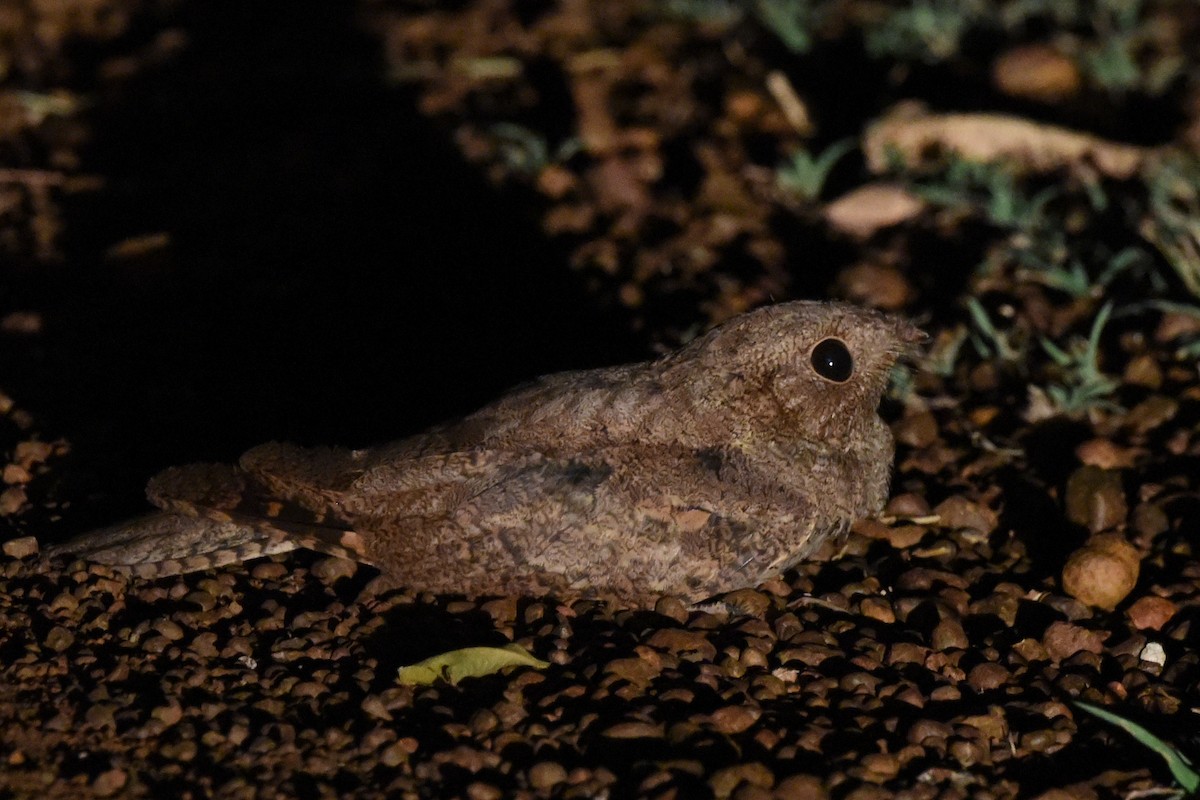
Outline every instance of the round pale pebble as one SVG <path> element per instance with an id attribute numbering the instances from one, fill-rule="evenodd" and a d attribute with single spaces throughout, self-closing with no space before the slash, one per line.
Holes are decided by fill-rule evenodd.
<path id="1" fill-rule="evenodd" d="M 1071 596 L 1088 605 L 1111 611 L 1127 597 L 1137 583 L 1140 566 L 1140 555 L 1137 549 L 1130 544 L 1120 534 L 1100 534 L 1094 536 L 1081 548 L 1075 551 L 1067 560 L 1062 573 L 1062 585 L 1065 592 Z"/>

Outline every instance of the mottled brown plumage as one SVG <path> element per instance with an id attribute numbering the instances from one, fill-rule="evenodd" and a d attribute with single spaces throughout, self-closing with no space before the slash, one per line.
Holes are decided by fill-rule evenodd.
<path id="1" fill-rule="evenodd" d="M 746 313 L 658 361 L 598 370 L 556 374 L 519 388 L 461 421 L 370 450 L 304 449 L 276 442 L 251 449 L 236 466 L 198 465 L 167 470 L 150 482 L 147 495 L 162 512 L 88 535 L 63 548 L 147 576 L 174 574 L 305 546 L 374 564 L 399 585 L 443 594 L 586 594 L 642 605 L 665 593 L 694 600 L 761 582 L 803 559 L 828 535 L 844 531 L 854 519 L 879 511 L 887 496 L 893 439 L 876 411 L 892 364 L 922 336 L 903 320 L 840 304 L 792 301 Z"/>

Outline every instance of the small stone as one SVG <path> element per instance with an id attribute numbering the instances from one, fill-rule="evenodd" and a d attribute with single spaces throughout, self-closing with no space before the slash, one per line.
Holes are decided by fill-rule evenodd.
<path id="1" fill-rule="evenodd" d="M 1048 626 L 1042 638 L 1042 643 L 1048 656 L 1056 663 L 1069 658 L 1079 652 L 1103 653 L 1103 642 L 1108 634 L 1088 630 L 1079 626 L 1057 620 Z"/>
<path id="2" fill-rule="evenodd" d="M 930 694 L 930 701 L 937 703 L 947 703 L 956 702 L 961 699 L 961 692 L 956 686 L 950 685 L 945 685 L 935 688 Z"/>
<path id="3" fill-rule="evenodd" d="M 74 644 L 75 638 L 74 634 L 69 630 L 62 626 L 56 626 L 50 630 L 45 639 L 45 647 L 56 652 L 61 652 L 69 648 Z"/>
<path id="4" fill-rule="evenodd" d="M 979 730 L 988 741 L 995 744 L 1006 742 L 1009 734 L 1009 728 L 1003 706 L 994 705 L 989 707 L 989 713 L 964 717 L 961 721 L 963 725 L 969 725 Z"/>
<path id="5" fill-rule="evenodd" d="M 765 765 L 755 762 L 749 762 L 723 768 L 713 773 L 709 779 L 709 785 L 717 797 L 730 797 L 739 785 L 746 784 L 768 789 L 774 785 L 774 775 Z"/>
<path id="6" fill-rule="evenodd" d="M 27 468 L 33 465 L 45 462 L 53 455 L 57 446 L 60 453 L 64 452 L 68 449 L 65 442 L 61 441 L 53 443 L 32 440 L 19 442 L 14 449 L 14 461 Z"/>
<path id="7" fill-rule="evenodd" d="M 1087 465 L 1075 470 L 1068 479 L 1066 489 L 1066 508 L 1068 519 L 1087 528 L 1094 533 L 1114 527 L 1124 522 L 1128 511 L 1120 472 Z"/>
<path id="8" fill-rule="evenodd" d="M 395 767 L 400 765 L 406 763 L 409 757 L 409 752 L 400 742 L 396 742 L 383 749 L 379 755 L 379 762 L 385 766 L 390 767 Z"/>
<path id="9" fill-rule="evenodd" d="M 999 520 L 997 513 L 988 507 L 959 495 L 952 495 L 934 507 L 934 513 L 940 517 L 939 526 L 952 529 L 969 529 L 981 534 L 988 534 L 997 527 Z"/>
<path id="10" fill-rule="evenodd" d="M 328 557 L 319 560 L 311 566 L 311 573 L 325 584 L 330 585 L 343 578 L 350 578 L 357 572 L 357 563 L 348 559 L 336 557 Z"/>
<path id="11" fill-rule="evenodd" d="M 1112 610 L 1127 597 L 1136 585 L 1140 569 L 1140 553 L 1119 534 L 1097 534 L 1068 558 L 1062 572 L 1062 587 L 1067 594 L 1088 605 L 1107 610 Z"/>
<path id="12" fill-rule="evenodd" d="M 17 484 L 24 484 L 32 480 L 32 476 L 26 468 L 18 464 L 10 463 L 5 466 L 0 478 L 4 483 L 12 485 Z"/>
<path id="13" fill-rule="evenodd" d="M 660 614 L 669 618 L 681 624 L 686 622 L 688 616 L 687 607 L 680 598 L 673 596 L 665 596 L 658 599 L 655 605 L 655 611 Z"/>
<path id="14" fill-rule="evenodd" d="M 535 790 L 544 791 L 551 789 L 555 786 L 566 782 L 568 777 L 566 769 L 558 762 L 544 761 L 534 764 L 529 770 L 529 783 Z"/>
<path id="15" fill-rule="evenodd" d="M 969 684 L 974 688 L 981 691 L 996 689 L 1005 685 L 1011 676 L 1009 672 L 1003 665 L 993 662 L 984 662 L 973 667 L 968 674 L 967 679 Z"/>
<path id="16" fill-rule="evenodd" d="M 502 791 L 496 786 L 479 781 L 476 781 L 469 784 L 466 789 L 466 794 L 469 800 L 500 800 L 504 796 Z"/>
<path id="17" fill-rule="evenodd" d="M 861 305 L 892 311 L 901 310 L 909 303 L 914 294 L 914 290 L 901 271 L 892 266 L 868 262 L 863 262 L 843 270 L 838 277 L 838 284 L 844 297 Z"/>
<path id="18" fill-rule="evenodd" d="M 933 648 L 938 651 L 942 651 L 950 649 L 965 649 L 969 647 L 969 641 L 960 621 L 953 618 L 944 618 L 935 627 L 931 637 L 931 643 Z"/>
<path id="19" fill-rule="evenodd" d="M 578 180 L 575 173 L 558 164 L 551 164 L 542 169 L 537 178 L 537 189 L 552 200 L 560 200 L 578 185 Z"/>
<path id="20" fill-rule="evenodd" d="M 36 555 L 39 551 L 39 547 L 37 539 L 32 536 L 25 536 L 3 542 L 2 548 L 5 555 L 11 558 L 21 559 Z"/>
<path id="21" fill-rule="evenodd" d="M 754 617 L 763 617 L 771 607 L 772 603 L 771 597 L 760 591 L 750 588 L 743 588 L 724 594 L 721 598 L 722 602 L 738 613 Z"/>
<path id="22" fill-rule="evenodd" d="M 100 702 L 89 705 L 84 715 L 85 721 L 88 727 L 99 729 L 116 727 L 115 715 L 117 710 L 116 704 Z"/>
<path id="23" fill-rule="evenodd" d="M 178 624 L 169 619 L 159 619 L 151 626 L 170 641 L 177 641 L 184 637 L 184 631 Z"/>
<path id="24" fill-rule="evenodd" d="M 1048 729 L 1043 729 L 1025 733 L 1020 736 L 1018 741 L 1020 749 L 1036 753 L 1045 751 L 1055 746 L 1057 742 L 1053 731 Z"/>
<path id="25" fill-rule="evenodd" d="M 1178 611 L 1177 605 L 1168 599 L 1154 595 L 1148 595 L 1140 598 L 1127 609 L 1127 613 L 1135 629 L 1142 630 L 1160 630 Z"/>
<path id="26" fill-rule="evenodd" d="M 127 773 L 120 769 L 112 769 L 99 774 L 92 783 L 92 790 L 97 797 L 110 797 L 121 791 L 126 785 L 128 778 Z"/>
<path id="27" fill-rule="evenodd" d="M 710 716 L 710 720 L 713 727 L 722 733 L 731 734 L 741 733 L 753 725 L 761 715 L 761 711 L 753 707 L 742 705 L 732 705 L 716 709 Z"/>
<path id="28" fill-rule="evenodd" d="M 190 603 L 196 606 L 202 611 L 211 611 L 216 605 L 216 599 L 211 593 L 201 590 L 195 590 L 187 593 L 183 598 L 185 602 Z"/>
<path id="29" fill-rule="evenodd" d="M 1033 662 L 1049 660 L 1050 656 L 1039 640 L 1028 638 L 1015 643 L 1011 649 L 1027 662 Z"/>
<path id="30" fill-rule="evenodd" d="M 24 489 L 17 486 L 13 486 L 0 493 L 0 516 L 9 516 L 19 511 L 26 501 L 26 495 Z"/>
<path id="31" fill-rule="evenodd" d="M 177 703 L 170 703 L 170 704 L 154 708 L 151 712 L 151 717 L 160 721 L 167 727 L 173 726 L 181 720 L 183 715 L 183 708 Z"/>
<path id="32" fill-rule="evenodd" d="M 627 721 L 617 723 L 605 729 L 601 734 L 607 738 L 620 739 L 653 738 L 660 739 L 664 737 L 665 731 L 663 724 L 638 721 Z"/>
<path id="33" fill-rule="evenodd" d="M 489 615 L 496 625 L 511 625 L 517 618 L 518 609 L 517 598 L 510 596 L 488 600 L 480 605 L 480 610 Z"/>
<path id="34" fill-rule="evenodd" d="M 1112 470 L 1132 467 L 1136 460 L 1137 453 L 1133 448 L 1120 447 L 1108 439 L 1096 438 L 1081 443 L 1076 449 L 1076 455 L 1083 464 L 1106 470 Z"/>
<path id="35" fill-rule="evenodd" d="M 882 783 L 896 777 L 899 773 L 900 765 L 898 758 L 894 753 L 871 753 L 862 757 L 860 762 L 864 771 L 863 778 L 874 783 Z"/>
<path id="36" fill-rule="evenodd" d="M 210 631 L 206 631 L 195 636 L 189 644 L 189 649 L 198 656 L 204 659 L 216 658 L 220 652 L 215 645 L 217 634 Z"/>
<path id="37" fill-rule="evenodd" d="M 287 566 L 282 563 L 268 560 L 256 564 L 251 571 L 251 575 L 255 580 L 270 581 L 276 581 L 282 578 L 287 574 L 288 570 Z"/>
<path id="38" fill-rule="evenodd" d="M 716 648 L 708 639 L 703 632 L 684 629 L 659 629 L 645 643 L 652 648 L 676 655 L 696 654 L 701 661 L 712 661 L 716 655 Z"/>
<path id="39" fill-rule="evenodd" d="M 990 753 L 980 742 L 956 737 L 951 743 L 949 749 L 949 755 L 956 760 L 961 767 L 966 769 L 979 764 L 988 762 Z"/>
<path id="40" fill-rule="evenodd" d="M 386 722 L 391 722 L 391 713 L 378 694 L 367 694 L 358 707 L 378 720 L 382 720 Z"/>
<path id="41" fill-rule="evenodd" d="M 1160 395 L 1154 395 L 1147 398 L 1129 411 L 1125 418 L 1125 424 L 1138 434 L 1143 435 L 1161 426 L 1175 417 L 1179 409 L 1179 403 L 1176 399 Z"/>
<path id="42" fill-rule="evenodd" d="M 658 676 L 662 669 L 661 661 L 652 661 L 646 658 L 633 657 L 613 659 L 613 660 L 604 665 L 604 672 L 639 687 L 646 686 Z"/>
<path id="43" fill-rule="evenodd" d="M 1149 642 L 1139 653 L 1139 657 L 1140 661 L 1155 665 L 1161 667 L 1165 665 L 1166 661 L 1166 655 L 1165 650 L 1161 644 L 1157 642 Z"/>
<path id="44" fill-rule="evenodd" d="M 1037 43 L 1021 45 L 1007 50 L 996 59 L 992 67 L 992 81 L 1000 91 L 1008 96 L 1049 104 L 1062 102 L 1078 93 L 1082 84 L 1080 72 L 1074 61 L 1050 45 Z"/>
<path id="45" fill-rule="evenodd" d="M 913 744 L 924 744 L 939 747 L 954 733 L 950 725 L 937 720 L 926 718 L 922 718 L 915 721 L 910 727 L 907 733 L 907 741 Z"/>
<path id="46" fill-rule="evenodd" d="M 876 620 L 885 624 L 893 624 L 896 620 L 896 615 L 891 605 L 885 598 L 879 597 L 865 597 L 860 604 L 860 613 L 864 616 Z"/>
<path id="47" fill-rule="evenodd" d="M 820 778 L 813 775 L 798 774 L 789 776 L 779 781 L 774 790 L 774 796 L 780 800 L 827 800 L 829 795 Z"/>
<path id="48" fill-rule="evenodd" d="M 884 515 L 905 518 L 918 518 L 927 516 L 931 514 L 930 506 L 923 496 L 910 492 L 897 495 L 890 500 L 885 507 Z"/>
<path id="49" fill-rule="evenodd" d="M 1159 503 L 1153 502 L 1145 502 L 1135 506 L 1131 519 L 1131 525 L 1138 534 L 1146 539 L 1150 539 L 1170 529 L 1170 519 Z"/>
<path id="50" fill-rule="evenodd" d="M 1158 390 L 1163 384 L 1163 372 L 1156 359 L 1149 352 L 1133 357 L 1127 365 L 1123 374 L 1123 383 L 1139 386 L 1153 390 Z"/>

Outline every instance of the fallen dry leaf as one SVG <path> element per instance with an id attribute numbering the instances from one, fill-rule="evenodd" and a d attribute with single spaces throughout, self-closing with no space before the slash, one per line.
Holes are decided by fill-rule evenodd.
<path id="1" fill-rule="evenodd" d="M 928 113 L 915 104 L 907 103 L 899 106 L 867 128 L 863 147 L 870 170 L 876 174 L 888 171 L 890 153 L 898 152 L 908 164 L 921 164 L 932 154 L 953 154 L 964 159 L 983 162 L 1006 161 L 1025 171 L 1039 173 L 1075 167 L 1082 163 L 1089 164 L 1108 177 L 1124 179 L 1134 176 L 1150 152 L 1147 148 L 1105 140 L 1089 134 L 1008 115 L 989 113 Z"/>

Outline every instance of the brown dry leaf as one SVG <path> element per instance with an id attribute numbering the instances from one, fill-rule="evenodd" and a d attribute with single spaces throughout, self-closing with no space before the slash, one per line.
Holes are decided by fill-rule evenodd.
<path id="1" fill-rule="evenodd" d="M 1088 163 L 1110 178 L 1123 179 L 1133 176 L 1142 165 L 1150 151 L 1146 148 L 1109 141 L 1092 135 L 1007 115 L 988 113 L 929 114 L 919 104 L 903 103 L 868 128 L 864 140 L 864 151 L 870 170 L 875 173 L 887 172 L 891 152 L 899 152 L 907 164 L 921 164 L 931 154 L 953 154 L 968 160 L 986 162 L 1005 160 L 1029 172 L 1042 173 Z"/>
<path id="2" fill-rule="evenodd" d="M 917 217 L 926 207 L 926 202 L 903 187 L 888 183 L 873 183 L 856 188 L 828 204 L 824 210 L 825 221 L 836 231 L 852 238 L 860 240 L 868 239 L 880 230 L 907 222 Z"/>

